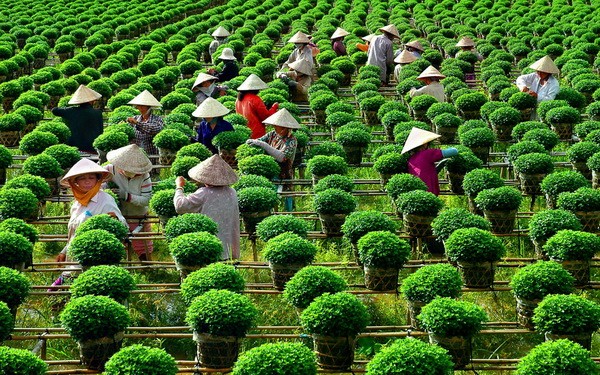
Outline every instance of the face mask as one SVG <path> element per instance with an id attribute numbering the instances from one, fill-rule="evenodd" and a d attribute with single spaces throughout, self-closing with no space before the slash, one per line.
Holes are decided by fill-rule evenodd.
<path id="1" fill-rule="evenodd" d="M 300 43 L 299 43 L 295 43 L 295 47 L 298 49 L 300 49 L 305 45 Z"/>
<path id="2" fill-rule="evenodd" d="M 212 84 L 207 87 L 201 87 L 200 90 L 204 92 L 206 94 L 210 94 L 214 89 L 216 85 L 214 84 L 216 83 L 210 83 Z"/>

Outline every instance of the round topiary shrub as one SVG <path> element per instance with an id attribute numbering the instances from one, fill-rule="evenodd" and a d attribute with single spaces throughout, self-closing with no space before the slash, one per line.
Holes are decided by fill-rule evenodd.
<path id="1" fill-rule="evenodd" d="M 590 358 L 590 352 L 579 345 L 569 340 L 563 339 L 543 343 L 535 347 L 525 356 L 521 360 L 517 365 L 517 375 L 557 374 L 593 374 L 599 371 L 598 365 Z"/>
<path id="2" fill-rule="evenodd" d="M 467 228 L 478 228 L 489 232 L 491 229 L 490 223 L 482 217 L 474 214 L 462 208 L 451 208 L 441 212 L 433 221 L 431 225 L 432 226 L 433 234 L 439 238 L 437 240 L 446 241 L 452 233 L 458 229 Z"/>
<path id="3" fill-rule="evenodd" d="M 263 255 L 266 260 L 273 264 L 281 264 L 285 265 L 292 264 L 300 264 L 304 265 L 309 264 L 313 261 L 317 251 L 317 249 L 315 245 L 305 239 L 294 233 L 287 232 L 278 235 L 268 240 L 263 251 Z"/>
<path id="4" fill-rule="evenodd" d="M 354 189 L 354 184 L 353 180 L 349 177 L 337 174 L 332 174 L 320 179 L 314 187 L 314 192 L 317 193 L 333 188 L 342 190 L 351 193 Z"/>
<path id="5" fill-rule="evenodd" d="M 463 283 L 460 274 L 455 268 L 448 264 L 435 264 L 425 266 L 420 268 L 414 273 L 405 278 L 402 283 L 401 290 L 405 298 L 410 301 L 416 301 L 427 304 L 437 297 L 457 298 L 460 294 Z"/>
<path id="6" fill-rule="evenodd" d="M 45 179 L 41 177 L 28 174 L 22 174 L 7 181 L 5 185 L 5 189 L 12 189 L 25 188 L 30 190 L 40 202 L 51 195 L 51 189 L 48 183 Z"/>
<path id="7" fill-rule="evenodd" d="M 574 288 L 574 278 L 562 266 L 555 262 L 543 261 L 539 261 L 519 269 L 513 276 L 509 284 L 515 296 L 518 298 L 530 301 L 541 300 L 546 296 L 550 294 L 569 294 L 573 292 Z"/>
<path id="8" fill-rule="evenodd" d="M 410 191 L 416 190 L 427 191 L 427 186 L 422 180 L 415 176 L 407 173 L 401 173 L 392 176 L 389 180 L 385 187 L 388 195 L 394 200 L 397 200 L 399 196 Z"/>
<path id="9" fill-rule="evenodd" d="M 160 216 L 171 218 L 177 215 L 174 205 L 173 201 L 175 193 L 175 189 L 165 189 L 153 193 L 152 197 L 149 202 L 149 206 L 153 212 Z"/>
<path id="10" fill-rule="evenodd" d="M 223 252 L 223 246 L 219 238 L 212 234 L 207 232 L 193 232 L 179 235 L 169 242 L 169 250 L 176 263 L 187 266 L 204 266 L 220 260 Z"/>
<path id="11" fill-rule="evenodd" d="M 198 232 L 207 232 L 211 234 L 216 235 L 218 231 L 218 227 L 214 220 L 204 214 L 196 213 L 185 213 L 169 220 L 164 231 L 166 239 L 170 241 L 184 234 Z"/>
<path id="12" fill-rule="evenodd" d="M 270 187 L 247 187 L 238 191 L 238 202 L 240 213 L 244 213 L 267 212 L 271 211 L 278 201 L 277 192 Z"/>
<path id="13" fill-rule="evenodd" d="M 236 183 L 232 185 L 232 188 L 239 192 L 244 189 L 250 187 L 261 187 L 268 188 L 272 190 L 277 190 L 274 184 L 266 178 L 262 176 L 250 175 L 242 175 Z M 238 197 L 239 200 L 239 194 Z"/>
<path id="14" fill-rule="evenodd" d="M 153 144 L 158 148 L 173 150 L 178 150 L 185 146 L 189 144 L 189 138 L 183 133 L 178 130 L 174 129 L 162 129 L 153 139 Z"/>
<path id="15" fill-rule="evenodd" d="M 29 279 L 20 272 L 11 268 L 4 267 L 0 267 L 0 300 L 7 305 L 9 309 L 16 312 L 16 309 L 22 304 L 29 294 L 31 286 Z M 3 341 L 6 337 L 0 335 Z"/>
<path id="16" fill-rule="evenodd" d="M 495 172 L 488 169 L 475 169 L 465 174 L 463 182 L 463 187 L 465 194 L 471 197 L 475 197 L 478 193 L 485 189 L 495 188 L 500 187 L 504 185 L 504 180 Z"/>
<path id="17" fill-rule="evenodd" d="M 443 201 L 437 196 L 430 192 L 419 190 L 413 190 L 399 196 L 397 200 L 397 204 L 400 211 L 405 215 L 434 216 L 436 216 L 443 206 Z"/>
<path id="18" fill-rule="evenodd" d="M 546 210 L 535 213 L 529 221 L 529 236 L 532 241 L 542 244 L 559 231 L 564 229 L 568 229 L 578 231 L 582 230 L 581 223 L 573 213 L 563 210 Z"/>
<path id="19" fill-rule="evenodd" d="M 357 203 L 356 198 L 346 191 L 334 188 L 330 188 L 316 193 L 314 197 L 314 206 L 317 213 L 322 214 L 348 214 L 352 212 L 356 209 Z"/>
<path id="20" fill-rule="evenodd" d="M 428 344 L 416 339 L 406 338 L 408 339 L 399 339 L 381 349 L 367 365 L 367 375 L 395 374 L 396 375 L 418 375 L 441 374 L 449 374 L 453 372 L 453 363 L 446 350 L 436 345 Z"/>
<path id="21" fill-rule="evenodd" d="M 23 163 L 23 172 L 45 178 L 56 178 L 63 174 L 64 172 L 57 160 L 47 154 L 43 153 L 38 155 L 32 156 L 26 159 Z"/>
<path id="22" fill-rule="evenodd" d="M 421 95 L 414 97 L 411 99 L 409 104 L 413 111 L 419 111 L 426 112 L 433 104 L 438 103 L 438 100 L 434 97 L 430 95 Z"/>
<path id="23" fill-rule="evenodd" d="M 88 231 L 98 229 L 102 229 L 112 234 L 117 238 L 122 241 L 126 239 L 129 234 L 129 228 L 124 224 L 120 221 L 115 219 L 107 214 L 100 214 L 98 215 L 94 215 L 83 222 L 77 229 L 75 233 L 77 235 L 81 234 Z"/>
<path id="24" fill-rule="evenodd" d="M 559 142 L 559 138 L 556 133 L 549 129 L 532 129 L 525 133 L 522 137 L 522 141 L 531 141 L 536 142 L 542 145 L 546 151 L 551 151 Z"/>
<path id="25" fill-rule="evenodd" d="M 104 296 L 87 295 L 83 297 L 72 299 L 65 307 L 60 316 L 61 325 L 64 327 L 74 340 L 79 341 L 93 340 L 108 337 L 113 337 L 118 333 L 122 332 L 130 325 L 130 317 L 127 308 L 108 297 Z"/>
<path id="26" fill-rule="evenodd" d="M 572 192 L 565 192 L 560 194 L 557 203 L 558 208 L 575 213 L 581 212 L 600 211 L 600 192 L 599 190 L 587 187 L 582 187 Z M 0 223 L 0 231 L 2 227 Z M 595 231 L 595 226 L 592 230 Z"/>
<path id="27" fill-rule="evenodd" d="M 521 121 L 521 113 L 517 110 L 511 107 L 502 107 L 504 108 L 499 108 L 492 112 L 489 116 L 489 120 L 493 127 L 500 128 L 511 128 L 511 132 L 513 127 Z"/>
<path id="28" fill-rule="evenodd" d="M 311 350 L 301 343 L 282 343 L 268 343 L 251 349 L 241 354 L 233 369 L 233 373 L 237 375 L 251 375 L 271 373 L 275 370 L 278 375 L 317 375 L 317 370 L 315 354 Z"/>
<path id="29" fill-rule="evenodd" d="M 570 294 L 563 295 L 559 294 L 546 296 L 534 311 L 533 319 L 537 332 L 556 334 L 569 334 L 590 333 L 596 331 L 600 326 L 600 305 L 592 301 L 576 295 Z"/>
<path id="30" fill-rule="evenodd" d="M 213 288 L 219 290 L 224 289 L 234 292 L 240 293 L 245 289 L 245 282 L 243 276 L 237 271 L 235 267 L 221 263 L 212 263 L 205 267 L 193 272 L 187 276 L 181 284 L 181 294 L 184 301 L 189 306 L 195 297 L 202 295 Z"/>
<path id="31" fill-rule="evenodd" d="M 388 231 L 394 233 L 396 230 L 396 224 L 386 215 L 379 211 L 369 210 L 371 211 L 356 211 L 347 216 L 342 228 L 342 232 L 344 235 L 351 243 L 356 244 L 362 236 L 373 231 Z"/>
<path id="32" fill-rule="evenodd" d="M 406 241 L 402 240 L 393 233 L 388 231 L 373 231 L 366 234 L 360 238 L 357 244 L 358 248 L 358 253 L 361 261 L 366 267 L 379 268 L 391 268 L 400 269 L 409 258 L 411 253 L 411 247 Z"/>
<path id="33" fill-rule="evenodd" d="M 308 231 L 308 227 L 305 221 L 300 218 L 290 215 L 273 215 L 262 220 L 257 226 L 256 232 L 258 237 L 264 242 L 266 242 L 279 235 L 286 232 L 292 232 L 304 238 L 307 236 Z"/>
<path id="34" fill-rule="evenodd" d="M 38 231 L 32 224 L 28 224 L 24 221 L 20 219 L 14 218 L 8 218 L 0 222 L 0 232 L 10 232 L 19 234 L 23 236 L 30 242 L 33 244 L 38 241 Z"/>
<path id="35" fill-rule="evenodd" d="M 551 197 L 555 200 L 559 197 L 561 193 L 568 192 L 573 192 L 580 188 L 589 187 L 589 182 L 581 173 L 573 171 L 559 171 L 547 175 L 542 181 L 540 185 L 543 192 L 549 197 Z M 555 206 L 552 203 L 552 208 Z"/>
<path id="36" fill-rule="evenodd" d="M 518 142 L 522 141 L 523 136 L 530 130 L 539 129 L 548 129 L 547 125 L 541 122 L 537 121 L 525 121 L 527 122 L 522 122 L 516 125 L 513 129 L 511 133 L 512 138 Z"/>
<path id="37" fill-rule="evenodd" d="M 0 346 L 0 372 L 7 374 L 40 375 L 46 374 L 48 367 L 48 365 L 36 355 L 30 351 L 21 349 L 11 348 L 4 346 Z"/>
<path id="38" fill-rule="evenodd" d="M 92 145 L 95 149 L 100 150 L 106 152 L 120 148 L 128 145 L 129 141 L 128 136 L 124 133 L 117 131 L 113 131 L 109 132 L 105 132 L 100 135 L 94 140 Z"/>
<path id="39" fill-rule="evenodd" d="M 453 232 L 445 242 L 446 253 L 450 260 L 461 262 L 495 262 L 505 255 L 506 250 L 500 238 L 493 236 L 490 232 L 477 228 L 461 228 Z"/>
<path id="40" fill-rule="evenodd" d="M 133 278 L 127 270 L 116 266 L 100 265 L 102 266 L 95 266 L 84 272 L 75 279 L 70 290 L 73 298 L 83 297 L 87 295 L 106 296 L 111 298 L 119 302 L 123 302 L 129 297 L 130 293 L 136 286 Z"/>
<path id="41" fill-rule="evenodd" d="M 507 150 L 507 156 L 510 163 L 514 163 L 517 158 L 523 155 L 533 153 L 546 153 L 544 146 L 537 142 L 533 141 L 522 141 L 510 146 Z"/>
<path id="42" fill-rule="evenodd" d="M 345 175 L 348 170 L 348 165 L 343 157 L 337 156 L 316 155 L 309 160 L 307 164 L 307 171 L 312 174 L 316 176 L 322 177 L 333 174 L 338 174 Z"/>
<path id="43" fill-rule="evenodd" d="M 460 336 L 465 337 L 471 337 L 480 331 L 483 323 L 488 320 L 487 315 L 483 309 L 471 302 L 461 301 L 449 298 L 437 298 L 423 307 L 421 313 L 418 317 L 423 327 L 429 332 L 439 336 L 452 337 Z"/>
<path id="44" fill-rule="evenodd" d="M 564 229 L 559 231 L 548 239 L 543 248 L 550 258 L 558 261 L 579 260 L 590 260 L 600 249 L 600 238 L 591 233 L 580 231 Z"/>
<path id="45" fill-rule="evenodd" d="M 49 155 L 55 159 L 59 164 L 61 168 L 65 170 L 69 169 L 81 159 L 80 153 L 76 147 L 72 146 L 68 146 L 64 144 L 58 144 L 49 147 L 43 151 L 43 153 Z"/>
<path id="46" fill-rule="evenodd" d="M 566 106 L 562 106 L 564 107 L 553 108 L 548 111 L 543 119 L 548 123 L 553 124 L 575 124 L 579 122 L 581 117 L 579 111 L 572 107 Z"/>
<path id="47" fill-rule="evenodd" d="M 547 154 L 543 153 L 529 153 L 518 157 L 513 164 L 517 172 L 523 174 L 546 174 L 551 173 L 554 169 L 554 164 L 551 156 Z"/>
<path id="48" fill-rule="evenodd" d="M 41 131 L 37 130 L 23 136 L 19 143 L 19 149 L 24 153 L 28 155 L 36 155 L 41 153 L 50 146 L 58 144 L 59 140 L 57 136 L 49 132 Z"/>
<path id="49" fill-rule="evenodd" d="M 594 154 L 600 151 L 600 146 L 595 143 L 587 141 L 583 141 L 574 144 L 568 148 L 566 154 L 569 161 L 573 163 L 584 163 Z"/>
<path id="50" fill-rule="evenodd" d="M 104 375 L 134 375 L 138 374 L 151 375 L 173 375 L 177 374 L 178 370 L 175 359 L 169 354 L 162 349 L 143 346 L 139 344 L 135 344 L 122 349 L 111 357 L 105 366 Z"/>
<path id="51" fill-rule="evenodd" d="M 459 138 L 461 145 L 471 148 L 482 147 L 490 147 L 494 145 L 496 141 L 496 136 L 491 129 L 487 128 L 477 128 L 465 132 L 459 135 Z"/>
<path id="52" fill-rule="evenodd" d="M 520 206 L 523 199 L 520 191 L 513 187 L 509 186 L 502 186 L 504 187 L 486 189 L 478 193 L 474 200 L 479 208 L 485 211 L 508 211 L 517 210 Z"/>
<path id="53" fill-rule="evenodd" d="M 33 249 L 33 244 L 26 239 L 23 235 L 7 231 L 2 231 L 0 234 L 0 266 L 5 266 L 5 267 L 21 269 L 23 265 L 32 259 Z"/>
<path id="54" fill-rule="evenodd" d="M 365 306 L 359 301 L 357 297 L 345 292 L 340 292 L 333 294 L 326 293 L 316 298 L 303 312 L 300 318 L 302 325 L 306 332 L 313 334 L 334 337 L 354 337 L 365 329 L 369 321 L 369 315 Z"/>
<path id="55" fill-rule="evenodd" d="M 468 112 L 479 111 L 482 106 L 488 101 L 487 97 L 483 93 L 477 92 L 469 93 L 461 96 L 456 99 L 455 104 L 456 108 L 460 111 L 464 113 L 464 112 Z"/>
<path id="56" fill-rule="evenodd" d="M 238 168 L 242 174 L 249 174 L 263 176 L 270 180 L 271 180 L 279 176 L 281 169 L 279 165 L 274 158 L 268 155 L 256 155 L 244 158 L 238 161 Z"/>
<path id="57" fill-rule="evenodd" d="M 111 233 L 102 229 L 92 229 L 74 237 L 69 246 L 69 251 L 71 256 L 84 267 L 89 267 L 99 265 L 109 265 L 118 263 L 126 256 L 124 247 L 120 240 Z"/>
<path id="58" fill-rule="evenodd" d="M 298 271 L 286 284 L 283 295 L 285 299 L 295 307 L 299 309 L 304 309 L 317 297 L 325 293 L 336 293 L 344 291 L 348 288 L 347 284 L 341 276 L 328 268 L 320 266 L 306 266 Z"/>

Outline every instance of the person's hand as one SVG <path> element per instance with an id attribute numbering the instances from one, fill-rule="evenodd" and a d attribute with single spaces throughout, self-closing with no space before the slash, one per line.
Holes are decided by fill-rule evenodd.
<path id="1" fill-rule="evenodd" d="M 111 212 L 106 213 L 111 217 L 111 218 L 118 219 L 116 213 L 111 211 Z"/>
<path id="2" fill-rule="evenodd" d="M 139 122 L 133 117 L 128 117 L 127 120 L 128 123 L 132 124 L 136 124 Z"/>
<path id="3" fill-rule="evenodd" d="M 65 262 L 66 260 L 66 254 L 64 253 L 59 253 L 56 258 L 56 262 Z"/>
<path id="4" fill-rule="evenodd" d="M 256 140 L 253 139 L 249 139 L 244 142 L 248 145 L 254 145 L 254 141 Z"/>
<path id="5" fill-rule="evenodd" d="M 185 184 L 186 181 L 185 181 L 184 177 L 180 176 L 178 176 L 175 181 L 176 187 L 179 188 L 183 188 Z"/>
<path id="6" fill-rule="evenodd" d="M 119 195 L 118 195 L 120 200 L 126 201 L 127 200 L 128 194 L 126 190 L 124 189 L 119 189 Z"/>
<path id="7" fill-rule="evenodd" d="M 530 95 L 535 98 L 539 97 L 537 96 L 539 95 L 535 92 L 531 90 L 529 91 L 529 95 Z"/>
<path id="8" fill-rule="evenodd" d="M 529 88 L 526 86 L 522 88 L 521 91 L 521 92 L 528 93 L 530 92 Z"/>

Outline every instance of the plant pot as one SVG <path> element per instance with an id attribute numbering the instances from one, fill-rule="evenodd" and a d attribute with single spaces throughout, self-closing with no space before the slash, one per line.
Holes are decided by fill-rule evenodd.
<path id="1" fill-rule="evenodd" d="M 218 150 L 219 154 L 233 169 L 237 169 L 237 161 L 236 156 L 237 150 L 235 149 L 231 150 L 219 148 Z"/>
<path id="2" fill-rule="evenodd" d="M 462 174 L 450 172 L 446 171 L 446 176 L 449 181 L 449 187 L 451 192 L 458 195 L 462 195 L 464 194 L 464 190 L 462 186 L 465 174 Z"/>
<path id="3" fill-rule="evenodd" d="M 588 232 L 595 233 L 597 232 L 600 226 L 600 211 L 577 211 L 573 212 L 580 221 L 583 227 L 583 230 Z"/>
<path id="4" fill-rule="evenodd" d="M 171 165 L 175 159 L 177 150 L 173 150 L 164 148 L 158 148 L 159 154 L 159 164 L 164 165 Z"/>
<path id="5" fill-rule="evenodd" d="M 241 215 L 245 230 L 250 236 L 254 236 L 256 232 L 256 226 L 265 218 L 271 215 L 271 211 L 264 211 L 260 212 L 246 213 L 241 213 Z"/>
<path id="6" fill-rule="evenodd" d="M 377 291 L 393 291 L 397 290 L 398 286 L 398 279 L 399 269 L 393 268 L 387 268 L 371 267 L 364 265 L 364 271 L 365 285 L 367 289 Z"/>
<path id="7" fill-rule="evenodd" d="M 324 233 L 329 237 L 338 237 L 342 236 L 341 230 L 341 226 L 342 226 L 346 218 L 347 214 L 326 214 L 318 213 L 321 224 L 323 233 Z"/>
<path id="8" fill-rule="evenodd" d="M 312 174 L 311 176 L 312 180 L 312 183 L 313 189 L 319 181 L 320 180 L 326 176 L 321 176 Z"/>
<path id="9" fill-rule="evenodd" d="M 363 155 L 364 148 L 362 147 L 350 146 L 344 146 L 343 148 L 346 154 L 346 160 L 349 165 L 352 165 L 357 166 L 361 164 Z"/>
<path id="10" fill-rule="evenodd" d="M 344 76 L 343 80 L 341 81 L 340 86 L 345 87 L 350 86 L 352 77 L 352 73 L 345 73 Z"/>
<path id="11" fill-rule="evenodd" d="M 391 141 L 395 141 L 394 130 L 394 126 L 388 125 L 389 126 L 384 126 L 385 136 L 386 134 L 386 140 Z"/>
<path id="12" fill-rule="evenodd" d="M 477 215 L 482 216 L 484 215 L 482 210 L 480 209 L 479 209 L 474 200 L 475 197 L 473 196 L 468 196 L 467 198 L 468 208 L 470 212 Z"/>
<path id="13" fill-rule="evenodd" d="M 426 305 L 427 303 L 420 301 L 413 301 L 407 300 L 408 311 L 409 313 L 410 323 L 409 321 L 410 326 L 417 330 L 421 330 L 421 326 L 419 321 L 416 317 L 421 313 L 422 307 Z"/>
<path id="14" fill-rule="evenodd" d="M 541 300 L 527 300 L 516 297 L 517 305 L 516 304 L 517 322 L 523 327 L 533 331 L 535 329 L 534 324 L 532 320 L 534 310 L 538 305 Z"/>
<path id="15" fill-rule="evenodd" d="M 18 146 L 20 139 L 20 132 L 18 131 L 0 131 L 0 144 L 1 144 L 7 147 L 14 147 Z"/>
<path id="16" fill-rule="evenodd" d="M 511 134 L 513 129 L 513 126 L 504 126 L 492 125 L 493 130 L 496 135 L 498 141 L 507 141 L 511 140 L 512 136 Z"/>
<path id="17" fill-rule="evenodd" d="M 590 260 L 559 260 L 550 258 L 553 260 L 562 265 L 564 269 L 568 271 L 575 279 L 575 286 L 585 286 L 589 284 L 590 280 Z"/>
<path id="18" fill-rule="evenodd" d="M 174 259 L 176 268 L 179 271 L 180 275 L 181 282 L 183 282 L 188 275 L 195 271 L 200 269 L 204 267 L 205 266 L 199 265 L 188 265 L 182 264 L 177 261 L 177 259 Z"/>
<path id="19" fill-rule="evenodd" d="M 569 140 L 572 138 L 573 128 L 573 124 L 565 123 L 557 123 L 555 124 L 551 124 L 551 130 L 555 132 L 558 136 L 560 140 Z"/>
<path id="20" fill-rule="evenodd" d="M 467 111 L 463 111 L 459 110 L 459 115 L 463 120 L 480 119 L 481 117 L 480 112 L 479 110 Z"/>
<path id="21" fill-rule="evenodd" d="M 557 201 L 558 197 L 553 195 L 550 195 L 546 193 L 545 195 L 546 201 L 546 207 L 549 209 L 555 209 L 557 205 Z"/>
<path id="22" fill-rule="evenodd" d="M 286 283 L 302 268 L 306 266 L 306 264 L 274 264 L 269 261 L 269 267 L 271 270 L 271 274 L 273 282 L 274 287 L 278 290 L 283 291 Z"/>
<path id="23" fill-rule="evenodd" d="M 97 153 L 99 158 L 99 164 L 103 164 L 107 162 L 107 151 L 104 151 L 96 148 Z"/>
<path id="24" fill-rule="evenodd" d="M 579 172 L 583 175 L 584 175 L 586 179 L 591 180 L 592 178 L 592 172 L 587 165 L 586 162 L 576 162 L 572 164 L 572 169 L 575 171 Z"/>
<path id="25" fill-rule="evenodd" d="M 411 107 L 410 106 L 410 111 L 413 118 L 417 121 L 422 121 L 428 123 L 430 123 L 429 119 L 426 116 L 426 110 L 415 110 Z"/>
<path id="26" fill-rule="evenodd" d="M 533 108 L 525 108 L 527 109 L 523 109 L 519 110 L 521 114 L 521 122 L 524 122 L 532 120 Z"/>
<path id="27" fill-rule="evenodd" d="M 596 171 L 592 170 L 592 186 L 594 189 L 598 189 L 600 186 L 600 171 Z"/>
<path id="28" fill-rule="evenodd" d="M 120 332 L 112 337 L 106 337 L 94 340 L 78 341 L 79 346 L 81 362 L 85 365 L 87 369 L 94 370 L 103 371 L 105 364 L 111 356 L 120 350 L 124 334 Z"/>
<path id="29" fill-rule="evenodd" d="M 44 58 L 34 58 L 33 64 L 33 68 L 36 69 L 40 69 L 44 67 L 45 65 L 46 59 Z"/>
<path id="30" fill-rule="evenodd" d="M 489 160 L 490 148 L 491 147 L 484 146 L 480 146 L 478 147 L 470 147 L 470 149 L 476 157 L 478 157 L 485 164 L 487 164 Z"/>
<path id="31" fill-rule="evenodd" d="M 459 369 L 463 368 L 471 362 L 471 337 L 457 336 L 451 337 L 439 336 L 429 332 L 429 339 L 430 343 L 435 344 L 447 350 L 451 356 L 454 363 L 454 369 Z"/>
<path id="32" fill-rule="evenodd" d="M 537 196 L 542 194 L 540 183 L 544 178 L 547 174 L 526 174 L 519 172 L 518 175 L 519 176 L 520 188 L 523 193 L 527 195 Z"/>
<path id="33" fill-rule="evenodd" d="M 361 110 L 361 114 L 364 120 L 366 125 L 371 126 L 375 126 L 380 124 L 377 115 L 377 111 L 373 111 Z"/>
<path id="34" fill-rule="evenodd" d="M 458 127 L 442 127 L 436 126 L 435 128 L 435 132 L 440 135 L 439 142 L 442 144 L 453 144 L 457 142 L 455 140 Z"/>
<path id="35" fill-rule="evenodd" d="M 575 334 L 555 334 L 547 332 L 544 335 L 546 341 L 552 341 L 562 339 L 567 339 L 576 343 L 577 343 L 587 350 L 591 350 L 592 332 L 583 333 Z"/>
<path id="36" fill-rule="evenodd" d="M 240 342 L 239 338 L 234 336 L 220 336 L 193 331 L 193 339 L 197 344 L 197 361 L 204 367 L 217 369 L 230 368 L 233 366 L 238 357 Z"/>
<path id="37" fill-rule="evenodd" d="M 497 262 L 469 262 L 457 261 L 457 265 L 463 279 L 465 286 L 471 288 L 490 288 L 494 282 L 495 270 Z"/>
<path id="38" fill-rule="evenodd" d="M 312 334 L 313 338 L 317 357 L 317 362 L 318 366 L 324 369 L 339 370 L 344 370 L 348 369 L 352 366 L 354 359 L 355 341 L 355 337 L 345 336 L 347 337 L 335 337 Z"/>
<path id="39" fill-rule="evenodd" d="M 404 214 L 403 219 L 404 227 L 410 236 L 415 237 L 424 237 L 431 236 L 432 234 L 431 222 L 434 220 L 435 216 L 423 216 L 411 214 Z"/>
<path id="40" fill-rule="evenodd" d="M 389 179 L 394 175 L 390 174 L 386 174 L 380 173 L 380 186 L 382 191 L 386 191 L 386 186 L 389 181 Z"/>
<path id="41" fill-rule="evenodd" d="M 325 110 L 313 110 L 313 113 L 315 117 L 315 120 L 316 124 L 321 125 L 325 125 L 326 117 Z"/>
<path id="42" fill-rule="evenodd" d="M 515 225 L 517 210 L 503 211 L 493 211 L 483 210 L 484 216 L 491 224 L 491 229 L 492 233 L 497 234 L 507 234 L 512 233 Z"/>
<path id="43" fill-rule="evenodd" d="M 351 242 L 351 245 L 352 249 L 355 259 L 356 262 L 359 267 L 363 267 L 363 264 L 360 258 L 358 250 L 358 246 L 357 243 Z"/>

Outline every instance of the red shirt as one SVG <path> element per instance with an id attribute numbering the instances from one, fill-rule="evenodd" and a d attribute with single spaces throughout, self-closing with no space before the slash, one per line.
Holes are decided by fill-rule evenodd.
<path id="1" fill-rule="evenodd" d="M 436 170 L 435 162 L 439 161 L 443 159 L 442 150 L 433 148 L 431 149 L 426 149 L 419 151 L 410 157 L 408 161 L 408 171 L 409 173 L 418 177 L 427 185 L 429 191 L 438 196 L 440 192 L 438 174 Z"/>
<path id="2" fill-rule="evenodd" d="M 248 127 L 252 130 L 251 137 L 253 139 L 260 138 L 266 134 L 265 126 L 262 122 L 277 111 L 279 105 L 273 105 L 270 110 L 266 108 L 265 104 L 259 96 L 253 93 L 246 93 L 241 101 L 237 99 L 235 107 L 237 113 L 243 115 L 248 121 Z"/>

